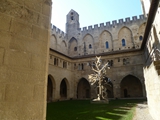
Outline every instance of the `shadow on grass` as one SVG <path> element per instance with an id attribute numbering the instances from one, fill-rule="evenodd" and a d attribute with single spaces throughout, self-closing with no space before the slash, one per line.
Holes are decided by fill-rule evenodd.
<path id="1" fill-rule="evenodd" d="M 142 100 L 113 100 L 108 103 L 110 104 L 91 104 L 89 100 L 72 100 L 68 101 L 62 101 L 58 102 L 50 103 L 47 104 L 47 120 L 131 120 L 133 116 L 134 107 L 136 104 L 137 103 L 144 101 Z"/>

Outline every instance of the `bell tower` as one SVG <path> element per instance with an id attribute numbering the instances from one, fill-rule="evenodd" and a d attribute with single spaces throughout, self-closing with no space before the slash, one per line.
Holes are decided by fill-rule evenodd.
<path id="1" fill-rule="evenodd" d="M 147 18 L 147 15 L 149 12 L 151 1 L 152 0 L 140 0 L 141 2 L 143 13 Z"/>
<path id="2" fill-rule="evenodd" d="M 70 37 L 75 37 L 76 39 L 76 33 L 78 32 L 79 24 L 79 14 L 75 11 L 71 9 L 69 13 L 67 14 L 66 23 L 66 32 L 68 36 L 68 39 L 72 38 Z"/>

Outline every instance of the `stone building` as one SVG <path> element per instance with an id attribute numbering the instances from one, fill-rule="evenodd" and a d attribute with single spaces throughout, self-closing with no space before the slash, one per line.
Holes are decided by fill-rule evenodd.
<path id="1" fill-rule="evenodd" d="M 1 0 L 0 3 L 0 120 L 46 120 L 46 96 L 48 101 L 52 101 L 60 99 L 81 99 L 94 98 L 96 93 L 94 86 L 91 86 L 88 80 L 88 74 L 92 73 L 90 67 L 93 63 L 95 59 L 95 56 L 102 56 L 102 62 L 111 61 L 112 65 L 110 70 L 107 70 L 107 75 L 112 80 L 111 87 L 107 88 L 108 97 L 112 98 L 135 97 L 147 97 L 150 113 L 155 120 L 159 120 L 160 110 L 160 77 L 160 62 L 159 58 L 160 40 L 160 9 L 159 0 L 141 0 L 144 16 L 142 14 L 139 18 L 133 17 L 131 21 L 129 18 L 124 20 L 114 21 L 111 23 L 102 24 L 91 27 L 80 29 L 79 26 L 79 15 L 72 9 L 67 16 L 67 21 L 66 25 L 67 35 L 54 26 L 50 27 L 51 0 Z M 50 51 L 48 50 L 49 46 L 49 39 L 50 41 Z"/>
<path id="2" fill-rule="evenodd" d="M 111 81 L 111 86 L 108 86 L 106 92 L 109 98 L 125 98 L 146 97 L 146 92 L 145 90 L 143 68 L 144 62 L 143 52 L 140 49 L 142 43 L 147 19 L 144 15 L 140 15 L 139 17 L 135 16 L 131 18 L 127 18 L 123 19 L 115 20 L 111 22 L 102 23 L 91 26 L 80 28 L 79 23 L 79 15 L 75 10 L 70 10 L 66 17 L 66 34 L 57 28 L 53 25 L 51 26 L 50 51 L 48 83 L 48 101 L 60 100 L 65 99 L 79 99 L 96 98 L 97 92 L 97 88 L 91 85 L 88 78 L 88 75 L 94 73 L 91 69 L 91 65 L 93 65 L 96 56 L 102 56 L 102 62 L 103 64 L 109 61 L 111 64 L 111 69 L 107 70 L 107 74 Z"/>

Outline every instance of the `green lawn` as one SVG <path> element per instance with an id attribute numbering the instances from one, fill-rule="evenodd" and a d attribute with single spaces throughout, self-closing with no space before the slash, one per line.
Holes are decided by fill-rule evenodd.
<path id="1" fill-rule="evenodd" d="M 88 100 L 71 100 L 67 101 L 62 101 L 50 103 L 47 104 L 47 120 L 132 120 L 135 109 L 136 102 L 137 103 L 145 101 L 143 100 L 113 100 L 108 103 L 110 104 L 93 104 Z"/>

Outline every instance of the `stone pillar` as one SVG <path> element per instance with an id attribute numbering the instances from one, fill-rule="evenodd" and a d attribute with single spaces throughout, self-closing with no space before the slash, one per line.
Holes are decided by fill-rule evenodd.
<path id="1" fill-rule="evenodd" d="M 51 5 L 51 0 L 0 0 L 0 120 L 45 120 L 46 114 L 46 95 L 47 77 L 48 67 L 49 41 L 49 37 Z"/>

